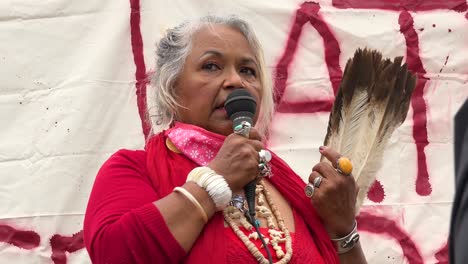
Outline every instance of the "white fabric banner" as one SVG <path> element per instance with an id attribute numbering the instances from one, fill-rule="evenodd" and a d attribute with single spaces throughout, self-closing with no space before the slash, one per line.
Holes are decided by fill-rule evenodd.
<path id="1" fill-rule="evenodd" d="M 380 50 L 385 57 L 404 56 L 411 70 L 418 73 L 419 80 L 406 121 L 393 135 L 385 153 L 384 164 L 358 218 L 361 240 L 369 263 L 448 263 L 447 238 L 454 186 L 453 163 L 453 116 L 468 96 L 468 34 L 467 3 L 463 0 L 434 1 L 386 0 L 330 0 L 314 2 L 283 0 L 272 1 L 130 0 L 73 1 L 57 0 L 42 2 L 23 0 L 0 1 L 0 119 L 4 125 L 0 131 L 0 263 L 90 263 L 83 241 L 82 224 L 87 201 L 97 170 L 112 153 L 121 148 L 140 149 L 144 146 L 145 127 L 141 118 L 146 96 L 145 75 L 155 67 L 154 45 L 166 28 L 174 26 L 187 19 L 208 14 L 236 14 L 252 24 L 264 47 L 268 66 L 281 96 L 268 145 L 283 158 L 306 180 L 312 167 L 319 159 L 318 147 L 323 143 L 330 109 L 346 62 L 360 46 Z"/>

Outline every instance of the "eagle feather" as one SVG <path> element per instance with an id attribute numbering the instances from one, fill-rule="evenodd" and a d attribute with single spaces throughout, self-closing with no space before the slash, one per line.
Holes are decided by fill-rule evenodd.
<path id="1" fill-rule="evenodd" d="M 353 163 L 353 174 L 360 189 L 357 199 L 356 214 L 363 202 L 381 164 L 385 147 L 394 130 L 403 123 L 408 112 L 411 96 L 416 85 L 416 76 L 409 72 L 406 64 L 402 64 L 403 58 L 398 56 L 392 61 L 388 59 L 383 59 L 379 51 L 364 49 L 358 49 L 355 53 L 353 58 L 347 61 L 342 81 L 331 112 L 324 145 L 332 148 L 349 158 Z"/>

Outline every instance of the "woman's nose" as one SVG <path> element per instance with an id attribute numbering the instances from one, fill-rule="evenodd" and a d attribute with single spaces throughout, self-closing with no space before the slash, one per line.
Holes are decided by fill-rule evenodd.
<path id="1" fill-rule="evenodd" d="M 243 81 L 239 73 L 236 69 L 230 69 L 226 71 L 225 75 L 224 84 L 224 88 L 236 88 L 243 87 Z"/>

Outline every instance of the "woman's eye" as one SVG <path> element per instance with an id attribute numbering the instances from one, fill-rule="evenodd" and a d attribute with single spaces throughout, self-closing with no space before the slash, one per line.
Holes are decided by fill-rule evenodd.
<path id="1" fill-rule="evenodd" d="M 250 76 L 251 76 L 255 77 L 256 75 L 256 71 L 254 69 L 247 67 L 245 67 L 241 69 L 241 73 L 246 74 Z"/>
<path id="2" fill-rule="evenodd" d="M 203 63 L 202 69 L 206 70 L 211 71 L 219 70 L 220 68 L 217 64 L 213 63 L 205 63 L 204 65 Z"/>

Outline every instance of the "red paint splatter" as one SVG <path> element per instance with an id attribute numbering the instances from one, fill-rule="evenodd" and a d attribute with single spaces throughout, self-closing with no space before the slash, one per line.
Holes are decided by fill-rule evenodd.
<path id="1" fill-rule="evenodd" d="M 71 236 L 63 236 L 58 234 L 51 236 L 50 243 L 52 251 L 51 259 L 53 260 L 54 264 L 67 264 L 67 257 L 66 253 L 72 253 L 84 248 L 83 231 L 81 231 Z"/>
<path id="2" fill-rule="evenodd" d="M 284 52 L 276 66 L 275 83 L 275 87 L 277 91 L 275 100 L 278 106 L 278 112 L 284 111 L 292 113 L 302 113 L 327 112 L 331 110 L 333 100 L 328 101 L 291 103 L 283 102 L 282 98 L 285 92 L 289 68 L 292 62 L 297 49 L 299 40 L 302 32 L 303 27 L 308 21 L 315 28 L 322 38 L 325 49 L 325 60 L 332 85 L 335 94 L 337 93 L 342 76 L 342 70 L 339 64 L 339 58 L 341 51 L 338 42 L 324 20 L 318 13 L 320 9 L 320 5 L 314 2 L 304 2 L 297 11 L 289 34 L 288 39 Z M 317 102 L 318 106 L 314 106 Z"/>
<path id="3" fill-rule="evenodd" d="M 426 0 L 422 1 L 408 0 L 365 0 L 367 1 L 359 0 L 332 0 L 332 6 L 339 8 L 350 8 L 373 9 L 379 9 L 399 11 L 425 11 L 439 9 L 445 9 L 452 10 L 460 12 L 464 12 L 468 9 L 467 4 L 465 0 L 447 0 L 443 1 L 437 0 Z"/>
<path id="4" fill-rule="evenodd" d="M 385 193 L 383 185 L 377 180 L 375 180 L 373 184 L 369 190 L 367 194 L 368 199 L 372 201 L 377 203 L 381 203 L 384 199 L 385 197 Z"/>
<path id="5" fill-rule="evenodd" d="M 448 32 L 451 33 L 453 31 L 450 29 L 448 29 Z"/>
<path id="6" fill-rule="evenodd" d="M 134 61 L 136 68 L 135 76 L 136 80 L 136 88 L 137 102 L 138 110 L 142 125 L 142 127 L 145 138 L 148 136 L 150 129 L 150 125 L 146 117 L 146 87 L 147 81 L 146 68 L 144 60 L 143 47 L 143 41 L 140 26 L 140 0 L 130 0 L 130 8 L 131 6 L 130 17 L 131 42 Z"/>
<path id="7" fill-rule="evenodd" d="M 39 246 L 40 242 L 40 235 L 33 231 L 28 231 L 18 230 L 10 226 L 6 225 L 0 225 L 0 242 L 8 243 L 19 248 L 30 250 Z"/>
<path id="8" fill-rule="evenodd" d="M 407 259 L 409 264 L 423 264 L 423 259 L 419 250 L 408 233 L 407 233 L 394 221 L 386 218 L 382 216 L 376 216 L 366 212 L 361 212 L 361 214 L 356 218 L 358 223 L 358 227 L 360 231 L 364 231 L 376 234 L 381 234 L 394 239 L 398 242 L 403 252 L 404 257 Z"/>
<path id="9" fill-rule="evenodd" d="M 424 28 L 420 28 L 419 31 L 422 31 L 420 32 L 424 31 Z"/>
<path id="10" fill-rule="evenodd" d="M 414 28 L 414 22 L 411 15 L 407 10 L 400 13 L 399 19 L 400 31 L 405 37 L 407 49 L 407 63 L 409 69 L 418 75 L 418 79 L 417 84 L 412 96 L 411 105 L 413 109 L 413 135 L 417 150 L 417 167 L 418 167 L 416 183 L 416 192 L 422 196 L 427 196 L 431 194 L 432 188 L 429 179 L 426 156 L 424 151 L 425 147 L 429 144 L 427 132 L 427 108 L 426 103 L 424 100 L 424 88 L 427 81 L 425 76 L 426 72 L 423 66 L 419 53 L 419 41 L 418 36 Z"/>
<path id="11" fill-rule="evenodd" d="M 437 26 L 434 24 L 431 26 L 434 28 Z"/>
<path id="12" fill-rule="evenodd" d="M 448 242 L 447 242 L 436 252 L 435 257 L 437 261 L 435 264 L 448 264 L 449 262 L 449 255 Z"/>

